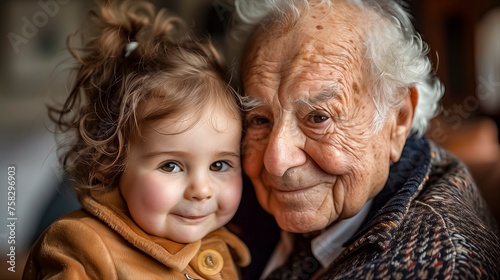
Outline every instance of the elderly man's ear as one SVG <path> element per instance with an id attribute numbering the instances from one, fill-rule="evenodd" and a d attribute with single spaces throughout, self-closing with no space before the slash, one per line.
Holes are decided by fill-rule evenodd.
<path id="1" fill-rule="evenodd" d="M 391 137 L 391 142 L 390 160 L 393 162 L 397 162 L 401 155 L 407 137 L 411 129 L 412 124 L 415 110 L 418 100 L 418 91 L 415 86 L 408 89 L 408 93 L 401 108 L 398 113 L 395 121 L 395 125 L 392 130 Z"/>

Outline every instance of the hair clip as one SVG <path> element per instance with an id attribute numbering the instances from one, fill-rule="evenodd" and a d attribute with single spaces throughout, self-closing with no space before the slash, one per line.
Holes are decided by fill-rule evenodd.
<path id="1" fill-rule="evenodd" d="M 138 45 L 138 42 L 136 41 L 132 41 L 128 43 L 127 43 L 125 47 L 125 52 L 124 56 L 125 58 L 129 56 L 133 51 L 137 49 Z"/>

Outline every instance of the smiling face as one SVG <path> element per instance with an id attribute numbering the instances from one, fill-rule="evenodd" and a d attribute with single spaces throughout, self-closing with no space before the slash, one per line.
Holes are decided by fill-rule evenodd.
<path id="1" fill-rule="evenodd" d="M 398 161 L 411 123 L 413 100 L 407 98 L 401 112 L 397 112 L 387 118 L 384 127 L 376 133 L 372 126 L 376 108 L 369 94 L 373 94 L 363 78 L 363 32 L 358 8 L 336 0 L 334 11 L 327 12 L 320 8 L 314 8 L 294 25 L 292 29 L 284 30 L 276 27 L 257 31 L 251 42 L 243 63 L 243 79 L 245 95 L 261 104 L 246 115 L 247 126 L 244 142 L 244 170 L 253 182 L 259 201 L 265 210 L 272 214 L 282 229 L 293 232 L 309 232 L 323 229 L 338 219 L 350 217 L 358 213 L 367 200 L 376 195 L 383 187 L 387 179 L 390 161 Z"/>
<path id="2" fill-rule="evenodd" d="M 144 125 L 141 132 L 142 136 L 132 142 L 129 156 L 120 183 L 120 189 L 133 219 L 142 229 L 150 234 L 182 243 L 192 242 L 200 239 L 210 232 L 226 224 L 236 212 L 241 196 L 242 185 L 240 159 L 241 120 L 220 105 L 213 105 L 211 109 L 207 110 L 211 105 L 207 103 L 205 110 L 198 112 L 190 112 L 175 119 L 165 119 Z"/>

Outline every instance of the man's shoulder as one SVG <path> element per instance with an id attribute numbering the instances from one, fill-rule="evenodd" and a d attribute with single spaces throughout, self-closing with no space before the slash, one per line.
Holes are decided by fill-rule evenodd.
<path id="1" fill-rule="evenodd" d="M 471 279 L 477 278 L 486 279 L 496 279 L 500 277 L 500 273 L 497 262 L 500 258 L 500 241 L 498 235 L 498 228 L 494 220 L 476 194 L 473 186 L 457 186 L 453 184 L 430 185 L 417 197 L 413 200 L 402 225 L 393 240 L 389 250 L 397 252 L 393 259 L 412 259 L 413 261 L 403 263 L 409 265 L 416 260 L 421 271 L 441 271 L 442 275 L 451 275 L 462 278 Z"/>
<path id="2" fill-rule="evenodd" d="M 451 275 L 463 278 L 477 278 L 500 277 L 500 273 L 497 262 L 500 257 L 500 244 L 498 227 L 465 164 L 443 148 L 431 143 L 431 152 L 432 156 L 431 169 L 426 182 L 424 182 L 421 191 L 412 199 L 400 229 L 392 242 L 391 250 L 396 250 L 400 256 L 394 258 L 405 260 L 404 256 L 412 256 L 411 259 L 419 261 L 414 265 L 420 266 L 420 271 L 440 271 L 445 275 Z"/>
<path id="3" fill-rule="evenodd" d="M 423 180 L 415 183 L 420 185 L 414 193 L 408 192 L 410 196 L 405 208 L 395 208 L 393 203 L 384 206 L 385 215 L 381 218 L 361 237 L 347 248 L 344 257 L 337 260 L 328 277 L 355 278 L 373 274 L 376 279 L 387 277 L 426 279 L 434 278 L 443 279 L 447 278 L 474 279 L 500 279 L 500 269 L 497 263 L 500 258 L 500 242 L 498 236 L 497 226 L 465 165 L 451 154 L 431 142 L 429 171 Z"/>
<path id="4" fill-rule="evenodd" d="M 423 183 L 422 188 L 416 197 L 412 200 L 412 204 L 419 203 L 422 205 L 427 205 L 439 214 L 449 218 L 455 218 L 457 225 L 462 225 L 466 224 L 473 225 L 477 220 L 486 224 L 485 229 L 490 228 L 498 234 L 498 226 L 489 208 L 481 194 L 470 172 L 464 163 L 446 150 L 436 145 L 431 143 L 432 158 L 430 171 L 426 181 Z"/>
<path id="5" fill-rule="evenodd" d="M 500 279 L 500 269 L 497 263 L 500 258 L 500 242 L 492 227 L 483 221 L 473 210 L 467 209 L 459 210 L 463 203 L 456 201 L 440 201 L 439 192 L 429 193 L 422 196 L 415 198 L 410 205 L 401 224 L 397 225 L 387 221 L 385 229 L 381 227 L 369 237 L 384 236 L 375 243 L 368 237 L 363 241 L 354 243 L 351 248 L 347 248 L 350 253 L 337 260 L 329 270 L 324 279 L 356 278 L 371 275 L 376 279 L 389 278 L 420 279 Z"/>

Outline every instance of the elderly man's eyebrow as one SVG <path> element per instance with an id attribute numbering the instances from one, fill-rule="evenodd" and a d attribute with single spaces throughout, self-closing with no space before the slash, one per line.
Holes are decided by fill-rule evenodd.
<path id="1" fill-rule="evenodd" d="M 309 106 L 326 102 L 330 100 L 339 94 L 340 90 L 339 86 L 336 84 L 323 88 L 316 93 L 311 94 L 311 96 L 307 98 L 301 98 L 296 100 L 297 103 L 303 103 Z"/>
<path id="2" fill-rule="evenodd" d="M 264 105 L 265 104 L 261 101 L 257 99 L 253 98 L 249 96 L 242 96 L 240 99 L 242 109 L 246 112 L 246 111 L 250 111 L 258 107 L 260 107 Z"/>

